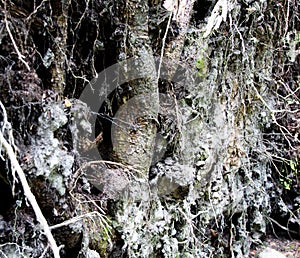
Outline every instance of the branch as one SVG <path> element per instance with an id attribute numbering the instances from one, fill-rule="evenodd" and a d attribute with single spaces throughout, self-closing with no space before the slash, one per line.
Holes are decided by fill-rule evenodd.
<path id="1" fill-rule="evenodd" d="M 7 13 L 6 6 L 6 2 L 4 3 L 5 5 L 5 15 L 4 19 L 6 28 L 10 38 L 12 42 L 16 52 L 17 52 L 18 58 L 26 67 L 28 71 L 30 71 L 30 67 L 26 61 L 23 59 L 25 58 L 24 55 L 22 55 L 18 48 L 16 43 L 14 39 L 10 29 L 9 26 L 7 19 Z"/>
<path id="2" fill-rule="evenodd" d="M 26 21 L 29 21 L 33 15 L 35 15 L 38 11 L 43 5 L 47 0 L 43 0 L 34 10 L 26 19 Z"/>
<path id="3" fill-rule="evenodd" d="M 289 136 L 294 137 L 288 129 L 282 125 L 280 125 L 276 118 L 275 114 L 278 113 L 286 112 L 295 113 L 292 111 L 285 110 L 272 109 L 266 102 L 253 84 L 251 86 L 255 91 L 256 95 L 262 103 L 270 112 L 271 117 L 275 125 L 276 124 L 278 126 L 283 136 L 288 143 L 290 147 L 292 150 L 296 150 L 297 149 L 293 147 L 286 135 L 286 132 Z M 297 109 L 296 111 L 298 111 Z"/>
<path id="4" fill-rule="evenodd" d="M 12 147 L 8 142 L 3 135 L 2 131 L 0 129 L 0 145 L 3 146 L 11 162 L 11 167 L 13 171 L 17 172 L 17 174 L 21 182 L 24 192 L 24 194 L 28 200 L 32 207 L 35 213 L 36 217 L 38 221 L 41 225 L 52 249 L 55 258 L 60 258 L 59 252 L 59 248 L 57 245 L 46 220 L 42 213 L 42 212 L 30 188 L 25 175 L 18 161 L 15 153 Z M 5 113 L 5 109 L 4 108 L 3 113 Z M 9 123 L 6 121 L 4 121 L 4 123 Z M 1 107 L 3 106 L 2 104 Z"/>
<path id="5" fill-rule="evenodd" d="M 172 16 L 172 13 L 170 13 L 166 29 L 165 34 L 162 40 L 162 46 L 161 51 L 160 60 L 158 68 L 157 77 L 157 83 L 159 82 L 161 70 L 162 65 L 163 61 L 164 52 L 166 40 L 170 25 Z"/>

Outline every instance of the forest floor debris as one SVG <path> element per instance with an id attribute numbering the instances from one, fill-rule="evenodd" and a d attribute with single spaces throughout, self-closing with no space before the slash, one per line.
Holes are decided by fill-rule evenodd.
<path id="1" fill-rule="evenodd" d="M 280 238 L 270 237 L 264 241 L 263 245 L 255 248 L 251 250 L 249 257 L 250 258 L 254 258 L 258 257 L 258 254 L 262 252 L 266 247 L 271 248 L 281 253 L 287 257 L 288 258 L 295 258 L 300 257 L 300 240 L 292 240 Z"/>

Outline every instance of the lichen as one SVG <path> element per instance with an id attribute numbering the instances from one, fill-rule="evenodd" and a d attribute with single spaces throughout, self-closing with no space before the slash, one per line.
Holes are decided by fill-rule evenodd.
<path id="1" fill-rule="evenodd" d="M 35 176 L 43 176 L 49 180 L 51 186 L 57 190 L 61 196 L 66 192 L 64 183 L 71 174 L 74 161 L 74 157 L 68 153 L 68 151 L 63 147 L 58 139 L 54 137 L 54 132 L 67 123 L 68 119 L 65 113 L 63 103 L 55 102 L 51 102 L 44 106 L 43 112 L 39 118 L 39 126 L 36 138 L 32 148 L 33 152 L 32 154 L 34 165 L 36 169 Z"/>

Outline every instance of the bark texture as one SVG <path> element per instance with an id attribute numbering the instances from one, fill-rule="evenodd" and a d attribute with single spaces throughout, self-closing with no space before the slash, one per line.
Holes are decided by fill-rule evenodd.
<path id="1" fill-rule="evenodd" d="M 147 177 L 152 158 L 154 144 L 156 132 L 156 123 L 158 112 L 158 85 L 154 58 L 149 37 L 148 25 L 149 21 L 149 7 L 147 2 L 143 1 L 126 1 L 117 4 L 118 26 L 116 30 L 120 30 L 123 34 L 118 42 L 118 58 L 120 61 L 132 58 L 134 63 L 134 67 L 125 65 L 120 72 L 125 74 L 125 76 L 135 73 L 139 74 L 138 78 L 133 81 L 129 81 L 127 86 L 128 88 L 127 97 L 134 99 L 135 103 L 129 104 L 119 110 L 116 122 L 117 127 L 113 128 L 112 135 L 114 150 L 118 160 L 136 168 L 141 171 L 142 176 Z"/>
<path id="2" fill-rule="evenodd" d="M 48 241 L 41 230 L 32 207 L 28 204 L 15 171 L 16 166 L 24 172 L 30 188 L 49 226 L 57 246 L 64 245 L 60 250 L 60 257 L 248 257 L 251 246 L 261 243 L 266 235 L 273 233 L 300 238 L 299 139 L 300 116 L 299 87 L 299 3 L 295 0 L 282 2 L 278 0 L 160 1 L 127 0 L 121 1 L 14 1 L 1 1 L 0 26 L 0 77 L 1 101 L 5 108 L 0 111 L 1 134 L 13 148 L 17 161 L 0 146 L 0 255 L 24 257 L 53 257 Z M 106 76 L 95 95 L 105 98 L 104 104 L 97 111 L 97 103 L 83 103 L 80 97 L 84 88 L 94 86 L 92 78 L 101 72 Z M 79 150 L 97 148 L 104 160 L 91 160 Z M 121 63 L 108 79 L 106 72 L 116 63 Z M 117 85 L 112 93 L 108 91 L 110 81 Z M 93 131 L 97 133 L 90 142 L 87 137 Z M 90 123 L 96 112 L 97 119 Z"/>

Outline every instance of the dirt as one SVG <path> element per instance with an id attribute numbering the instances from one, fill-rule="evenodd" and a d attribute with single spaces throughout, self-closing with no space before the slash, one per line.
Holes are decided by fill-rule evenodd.
<path id="1" fill-rule="evenodd" d="M 254 258 L 258 257 L 258 255 L 264 248 L 268 247 L 273 249 L 283 254 L 288 258 L 300 258 L 300 240 L 294 240 L 284 239 L 271 237 L 267 239 L 266 239 L 263 244 L 262 246 L 259 246 L 251 250 L 249 257 L 250 258 Z"/>

